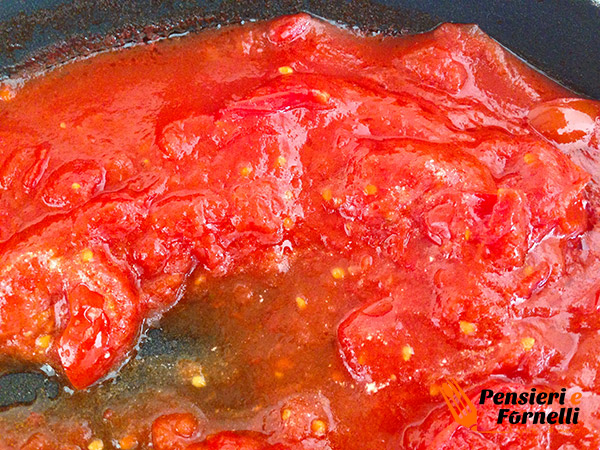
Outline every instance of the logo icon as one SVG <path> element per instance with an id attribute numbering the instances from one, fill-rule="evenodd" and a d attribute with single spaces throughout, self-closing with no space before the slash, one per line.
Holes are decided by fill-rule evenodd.
<path id="1" fill-rule="evenodd" d="M 510 431 L 487 430 L 485 431 L 477 429 L 477 410 L 474 404 L 455 379 L 451 379 L 442 384 L 440 390 L 449 409 L 454 420 L 460 425 L 470 430 L 482 434 L 499 434 L 510 433 Z M 525 430 L 517 432 L 524 432 Z"/>
<path id="2" fill-rule="evenodd" d="M 450 411 L 452 416 L 457 423 L 473 431 L 477 431 L 477 412 L 476 407 L 457 382 L 456 380 L 452 379 L 443 383 L 440 390 L 445 401 Z"/>

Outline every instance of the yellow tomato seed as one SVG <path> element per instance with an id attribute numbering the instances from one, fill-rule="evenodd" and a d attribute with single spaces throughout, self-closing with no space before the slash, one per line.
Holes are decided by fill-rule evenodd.
<path id="1" fill-rule="evenodd" d="M 42 349 L 46 349 L 49 347 L 51 343 L 52 337 L 51 335 L 45 335 L 38 337 L 36 340 L 36 345 Z"/>
<path id="2" fill-rule="evenodd" d="M 291 416 L 291 410 L 287 408 L 286 408 L 282 410 L 281 415 L 282 420 L 287 421 Z"/>
<path id="3" fill-rule="evenodd" d="M 319 436 L 324 436 L 327 432 L 327 425 L 323 420 L 319 419 L 316 419 L 312 421 L 311 426 L 311 430 L 314 435 Z"/>
<path id="4" fill-rule="evenodd" d="M 319 90 L 315 90 L 314 93 L 318 100 L 323 103 L 327 103 L 331 97 L 329 93 L 324 91 Z"/>
<path id="5" fill-rule="evenodd" d="M 89 449 L 87 450 L 103 450 L 104 448 L 104 444 L 102 440 L 100 439 L 93 439 L 89 444 L 87 448 Z"/>
<path id="6" fill-rule="evenodd" d="M 414 351 L 412 347 L 411 346 L 407 344 L 402 349 L 402 356 L 404 361 L 409 361 L 412 356 L 414 355 Z"/>
<path id="7" fill-rule="evenodd" d="M 288 66 L 282 66 L 278 68 L 279 73 L 283 75 L 288 75 L 293 73 L 294 71 L 292 67 Z"/>
<path id="8" fill-rule="evenodd" d="M 93 252 L 89 249 L 86 249 L 81 252 L 81 260 L 84 262 L 89 262 L 93 260 L 94 256 Z"/>
<path id="9" fill-rule="evenodd" d="M 199 374 L 192 377 L 192 381 L 191 382 L 194 387 L 198 388 L 202 388 L 206 386 L 207 384 L 205 377 L 201 374 Z"/>
<path id="10" fill-rule="evenodd" d="M 297 297 L 296 298 L 296 302 L 297 306 L 300 310 L 304 310 L 307 306 L 307 303 L 305 299 L 299 296 Z"/>
<path id="11" fill-rule="evenodd" d="M 375 185 L 371 184 L 369 184 L 365 186 L 364 191 L 366 195 L 372 195 L 376 194 L 378 189 Z"/>
<path id="12" fill-rule="evenodd" d="M 535 344 L 535 339 L 532 337 L 524 337 L 521 341 L 521 343 L 524 349 L 527 351 L 531 350 Z"/>
<path id="13" fill-rule="evenodd" d="M 340 267 L 335 267 L 337 268 L 333 268 L 331 271 L 333 278 L 339 280 L 344 278 L 346 274 L 344 269 Z"/>
<path id="14" fill-rule="evenodd" d="M 462 333 L 466 335 L 472 335 L 476 330 L 476 325 L 473 323 L 465 321 L 459 321 L 459 326 Z"/>
<path id="15" fill-rule="evenodd" d="M 130 450 L 138 446 L 138 442 L 137 438 L 133 435 L 128 435 L 119 440 L 119 446 L 121 450 Z"/>

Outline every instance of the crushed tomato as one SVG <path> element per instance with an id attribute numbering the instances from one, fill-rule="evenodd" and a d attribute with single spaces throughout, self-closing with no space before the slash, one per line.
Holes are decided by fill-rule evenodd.
<path id="1" fill-rule="evenodd" d="M 129 360 L 143 332 L 177 304 L 165 320 L 185 335 L 214 334 L 213 357 L 176 361 L 168 368 L 191 382 L 184 386 L 158 379 L 128 394 L 102 395 L 107 384 L 76 394 L 62 406 L 0 413 L 0 450 L 147 448 L 161 450 L 430 449 L 591 449 L 600 447 L 598 358 L 600 274 L 600 103 L 576 97 L 516 59 L 474 26 L 446 24 L 427 34 L 403 37 L 363 36 L 301 14 L 111 52 L 70 64 L 28 81 L 20 90 L 0 98 L 0 361 L 52 365 L 78 391 L 95 386 Z M 451 377 L 476 398 L 477 389 L 492 384 L 497 391 L 525 390 L 534 385 L 557 390 L 563 387 L 584 392 L 578 426 L 534 427 L 527 435 L 510 426 L 501 434 L 477 434 L 455 424 L 439 393 L 439 385 Z M 495 411 L 488 404 L 479 411 L 480 429 L 492 429 Z"/>

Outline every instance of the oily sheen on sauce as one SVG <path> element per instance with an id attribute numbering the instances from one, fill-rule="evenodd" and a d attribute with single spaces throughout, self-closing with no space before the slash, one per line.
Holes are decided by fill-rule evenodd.
<path id="1" fill-rule="evenodd" d="M 598 369 L 600 265 L 599 200 L 600 103 L 578 98 L 510 55 L 475 26 L 446 24 L 427 34 L 404 37 L 364 36 L 300 14 L 107 53 L 66 65 L 23 84 L 4 83 L 0 96 L 0 362 L 51 366 L 76 390 L 73 399 L 0 413 L 0 449 L 153 448 L 158 450 L 293 449 L 592 449 L 600 446 Z M 497 434 L 479 434 L 455 424 L 439 393 L 440 383 L 451 377 L 475 397 L 484 387 L 496 392 L 573 389 L 583 392 L 580 423 L 564 426 L 534 426 L 525 433 L 508 424 Z M 209 336 L 204 357 L 172 360 L 163 374 L 120 395 L 101 394 L 121 381 L 99 383 L 122 367 L 126 374 L 142 332 L 165 316 L 164 322 L 184 334 Z M 479 409 L 478 430 L 496 429 L 494 404 Z"/>

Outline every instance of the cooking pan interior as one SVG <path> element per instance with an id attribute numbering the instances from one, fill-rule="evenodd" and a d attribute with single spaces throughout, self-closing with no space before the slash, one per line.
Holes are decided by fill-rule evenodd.
<path id="1" fill-rule="evenodd" d="M 106 0 L 92 1 L 36 0 L 25 2 L 21 0 L 5 0 L 0 7 L 0 75 L 12 73 L 10 67 L 26 65 L 35 68 L 125 42 L 153 39 L 175 32 L 193 31 L 204 27 L 305 11 L 327 19 L 373 31 L 410 33 L 426 31 L 443 22 L 477 23 L 489 34 L 524 59 L 578 93 L 600 99 L 600 2 L 596 0 L 517 0 L 508 2 L 504 0 L 305 0 Z M 118 36 L 114 40 L 105 36 Z"/>
<path id="2" fill-rule="evenodd" d="M 369 31 L 402 34 L 428 31 L 443 22 L 477 23 L 485 31 L 519 56 L 578 93 L 600 99 L 600 6 L 597 0 L 520 0 L 508 2 L 501 0 L 351 0 L 262 0 L 239 1 L 235 0 L 180 1 L 168 0 L 75 1 L 49 0 L 4 0 L 0 8 L 0 75 L 4 76 L 43 69 L 80 55 L 133 42 L 153 40 L 175 34 L 247 20 L 260 19 L 303 11 L 337 22 Z M 45 374 L 34 370 L 24 373 L 0 374 L 0 409 L 34 401 L 39 392 L 44 392 L 44 397 L 53 398 L 59 396 L 58 382 L 49 368 Z M 145 339 L 138 353 L 138 361 L 161 356 L 203 352 L 204 343 L 170 335 L 159 330 L 152 330 Z"/>

